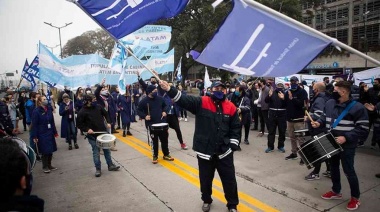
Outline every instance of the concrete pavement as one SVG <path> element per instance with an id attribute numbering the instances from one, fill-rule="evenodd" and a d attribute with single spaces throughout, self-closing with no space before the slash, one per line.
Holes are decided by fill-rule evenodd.
<path id="1" fill-rule="evenodd" d="M 189 116 L 189 122 L 181 122 L 181 127 L 184 139 L 190 148 L 189 150 L 181 150 L 174 130 L 170 129 L 169 146 L 172 156 L 177 160 L 173 162 L 163 161 L 161 152 L 158 165 L 151 164 L 151 153 L 149 147 L 146 143 L 147 137 L 143 122 L 133 123 L 131 127 L 133 135 L 125 138 L 118 134 L 117 151 L 112 153 L 113 160 L 123 168 L 117 172 L 108 172 L 103 155 L 101 156 L 103 172 L 100 178 L 93 177 L 95 170 L 92 159 L 92 154 L 90 146 L 83 136 L 78 135 L 80 149 L 69 150 L 63 138 L 57 139 L 58 151 L 54 153 L 53 164 L 59 169 L 48 174 L 43 174 L 41 163 L 37 163 L 34 172 L 34 178 L 33 193 L 44 199 L 46 211 L 175 211 L 184 212 L 201 211 L 202 202 L 200 196 L 196 155 L 191 149 L 195 118 Z M 256 137 L 258 131 L 250 131 L 250 145 L 242 144 L 242 152 L 235 152 L 235 164 L 240 200 L 238 211 L 346 211 L 346 205 L 350 196 L 349 186 L 342 172 L 343 200 L 323 200 L 319 196 L 331 188 L 331 179 L 323 177 L 315 181 L 305 181 L 304 176 L 311 172 L 304 166 L 299 166 L 299 160 L 287 161 L 283 158 L 289 154 L 290 141 L 285 142 L 286 153 L 281 153 L 277 151 L 270 153 L 264 153 L 266 146 L 266 136 Z M 361 205 L 357 211 L 378 211 L 380 196 L 380 179 L 374 177 L 375 173 L 380 173 L 380 151 L 366 148 L 358 149 L 355 160 L 355 165 L 359 180 L 361 192 Z M 217 173 L 213 188 L 213 203 L 210 211 L 226 211 L 224 196 Z M 60 116 L 55 115 L 58 131 L 60 131 Z M 19 136 L 27 142 L 28 134 L 24 133 Z M 322 165 L 322 172 L 326 168 Z"/>

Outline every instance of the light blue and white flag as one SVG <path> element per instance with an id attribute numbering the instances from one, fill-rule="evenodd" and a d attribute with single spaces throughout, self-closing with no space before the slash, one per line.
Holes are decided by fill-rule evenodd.
<path id="1" fill-rule="evenodd" d="M 40 80 L 54 84 L 55 82 L 57 88 L 62 88 L 63 86 L 67 86 L 74 88 L 85 85 L 93 85 L 99 83 L 104 78 L 106 78 L 107 84 L 117 84 L 121 73 L 116 70 L 113 70 L 108 67 L 109 61 L 97 54 L 85 55 L 73 55 L 62 60 L 58 58 L 53 54 L 41 43 L 39 46 L 39 62 Z"/>
<path id="2" fill-rule="evenodd" d="M 206 65 L 245 75 L 268 76 L 287 76 L 298 72 L 308 65 L 321 51 L 331 43 L 331 41 L 316 34 L 312 34 L 304 29 L 278 17 L 247 4 L 241 0 L 234 0 L 234 5 L 233 9 L 217 32 L 200 55 L 195 60 Z"/>
<path id="3" fill-rule="evenodd" d="M 161 19 L 170 18 L 175 16 L 182 12 L 190 0 L 78 0 L 77 4 L 99 24 L 116 38 L 119 39 L 133 32 L 147 24 L 155 22 Z"/>
<path id="4" fill-rule="evenodd" d="M 181 71 L 182 67 L 182 57 L 181 57 L 179 62 L 177 66 L 176 72 L 177 72 L 176 76 L 176 80 L 179 81 L 183 80 L 182 79 L 182 75 Z"/>
<path id="5" fill-rule="evenodd" d="M 209 74 L 207 68 L 208 67 L 205 67 L 205 71 L 204 84 L 204 88 L 207 89 L 209 87 L 211 87 L 212 83 L 210 79 Z M 205 91 L 204 93 L 206 93 Z"/>
<path id="6" fill-rule="evenodd" d="M 145 56 L 151 56 L 160 55 L 166 53 L 169 49 L 171 37 L 172 28 L 170 26 L 160 25 L 146 25 L 133 33 L 132 35 L 137 39 L 142 41 L 149 42 L 150 45 L 150 49 L 145 53 Z"/>
<path id="7" fill-rule="evenodd" d="M 376 68 L 369 69 L 364 71 L 354 73 L 353 76 L 355 84 L 355 85 L 359 85 L 360 82 L 364 82 L 365 83 L 370 87 L 374 86 L 373 85 L 374 79 L 379 78 L 380 78 L 380 67 L 376 67 Z"/>

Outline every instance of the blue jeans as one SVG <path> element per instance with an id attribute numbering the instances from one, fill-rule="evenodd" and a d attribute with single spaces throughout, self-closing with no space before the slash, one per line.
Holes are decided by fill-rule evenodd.
<path id="1" fill-rule="evenodd" d="M 96 145 L 96 140 L 93 138 L 87 137 L 90 144 L 92 148 L 93 155 L 93 159 L 95 166 L 96 169 L 101 169 L 100 152 L 99 146 L 98 148 Z M 109 167 L 110 166 L 113 164 L 112 161 L 111 157 L 111 153 L 109 149 L 103 149 L 105 159 Z"/>
<path id="2" fill-rule="evenodd" d="M 348 148 L 338 154 L 333 156 L 330 161 L 331 169 L 331 177 L 333 185 L 331 190 L 335 193 L 340 193 L 341 191 L 340 166 L 339 168 L 341 162 L 342 166 L 342 167 L 345 174 L 348 180 L 350 186 L 351 192 L 351 197 L 353 197 L 359 199 L 360 195 L 359 183 L 358 180 L 354 167 L 354 158 L 356 149 L 354 148 Z"/>

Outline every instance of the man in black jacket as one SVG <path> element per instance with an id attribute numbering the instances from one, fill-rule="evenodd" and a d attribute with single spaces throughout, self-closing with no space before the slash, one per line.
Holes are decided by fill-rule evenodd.
<path id="1" fill-rule="evenodd" d="M 145 119 L 145 124 L 150 133 L 152 140 L 153 156 L 152 163 L 157 165 L 158 161 L 158 138 L 161 143 L 162 152 L 164 153 L 163 160 L 173 161 L 175 159 L 170 156 L 170 152 L 168 146 L 168 125 L 166 122 L 166 118 L 167 114 L 164 112 L 168 110 L 163 97 L 159 96 L 158 95 L 156 86 L 150 84 L 146 89 L 147 96 L 139 102 L 138 109 L 138 114 L 140 118 Z"/>
<path id="2" fill-rule="evenodd" d="M 95 166 L 96 170 L 95 174 L 96 178 L 101 176 L 101 171 L 100 150 L 96 143 L 97 136 L 101 134 L 105 134 L 107 131 L 106 127 L 104 123 L 105 118 L 107 123 L 107 128 L 111 128 L 111 122 L 108 114 L 106 110 L 97 104 L 96 97 L 92 94 L 87 94 L 84 98 L 84 104 L 83 108 L 79 111 L 77 121 L 77 126 L 82 132 L 86 132 L 88 140 L 92 148 L 93 155 L 93 159 Z M 111 151 L 108 149 L 103 149 L 105 158 L 108 166 L 108 171 L 115 171 L 119 170 L 120 166 L 116 166 L 112 161 L 111 155 Z"/>
<path id="3" fill-rule="evenodd" d="M 241 133 L 241 126 L 236 108 L 232 102 L 226 100 L 225 92 L 226 88 L 224 84 L 220 82 L 215 82 L 212 86 L 212 91 L 211 96 L 202 96 L 198 97 L 187 95 L 183 95 L 173 87 L 170 87 L 168 83 L 164 81 L 159 81 L 163 90 L 167 91 L 168 96 L 172 98 L 179 106 L 184 108 L 192 113 L 196 115 L 195 130 L 193 140 L 193 149 L 197 154 L 199 169 L 199 174 L 203 204 L 202 211 L 209 211 L 212 201 L 212 181 L 214 177 L 215 170 L 217 170 L 222 181 L 223 188 L 227 202 L 227 206 L 230 212 L 236 211 L 236 208 L 239 203 L 235 173 L 233 154 L 239 148 Z"/>

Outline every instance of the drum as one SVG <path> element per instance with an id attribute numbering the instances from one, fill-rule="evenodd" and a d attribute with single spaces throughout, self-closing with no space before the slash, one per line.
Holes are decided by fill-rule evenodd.
<path id="1" fill-rule="evenodd" d="M 13 141 L 17 143 L 28 158 L 31 166 L 31 171 L 33 171 L 33 169 L 36 163 L 36 155 L 33 149 L 24 142 L 21 138 L 15 137 L 11 137 Z"/>
<path id="2" fill-rule="evenodd" d="M 169 128 L 168 123 L 159 123 L 155 124 L 152 124 L 150 128 L 151 131 L 154 132 L 168 130 Z"/>
<path id="3" fill-rule="evenodd" d="M 322 162 L 327 159 L 330 158 L 335 155 L 344 150 L 342 148 L 339 144 L 336 143 L 335 137 L 330 133 L 326 133 L 328 134 L 320 134 L 307 141 L 298 147 L 298 154 L 299 154 L 306 165 L 308 169 L 309 169 L 313 168 L 315 163 L 318 162 Z"/>
<path id="4" fill-rule="evenodd" d="M 310 136 L 310 132 L 309 129 L 306 128 L 306 129 L 295 130 L 294 133 L 296 138 L 297 137 L 303 137 Z"/>
<path id="5" fill-rule="evenodd" d="M 97 137 L 96 144 L 99 148 L 105 149 L 109 149 L 115 146 L 116 137 L 114 135 L 110 134 L 102 134 Z"/>

